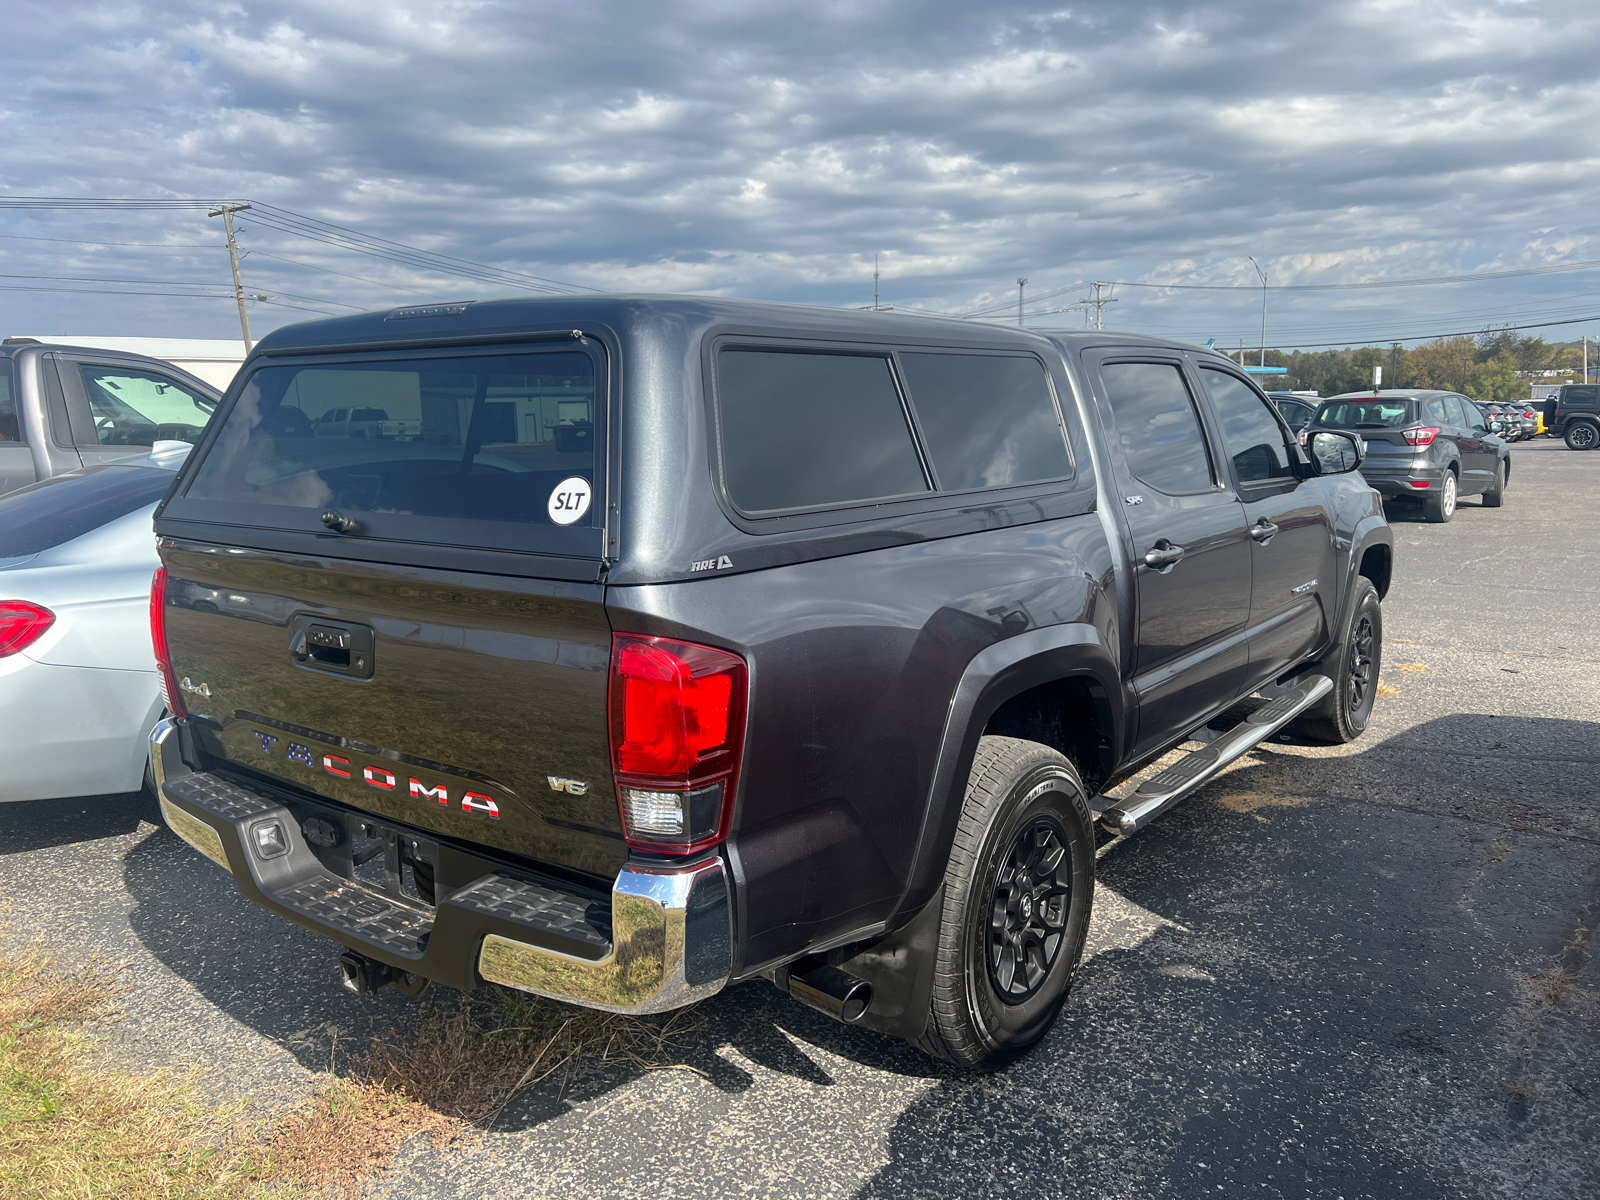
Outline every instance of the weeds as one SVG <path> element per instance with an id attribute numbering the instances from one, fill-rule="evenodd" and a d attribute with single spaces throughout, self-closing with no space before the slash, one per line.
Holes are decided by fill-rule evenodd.
<path id="1" fill-rule="evenodd" d="M 1582 990 L 1577 983 L 1577 974 L 1564 966 L 1558 965 L 1528 978 L 1528 988 L 1535 999 L 1552 1006 L 1560 1006 Z"/>
<path id="2" fill-rule="evenodd" d="M 442 1114 L 488 1129 L 518 1092 L 582 1058 L 603 1063 L 626 1063 L 638 1069 L 692 1069 L 666 1059 L 667 1042 L 692 1028 L 698 1019 L 692 1010 L 680 1010 L 654 1018 L 635 1018 L 557 1005 L 502 988 L 492 988 L 480 995 L 424 1006 L 410 1028 L 375 1038 L 368 1050 L 353 1057 L 352 1073 L 378 1087 L 401 1093 Z"/>
<path id="3" fill-rule="evenodd" d="M 351 1058 L 350 1078 L 327 1078 L 314 1095 L 258 1121 L 242 1120 L 243 1104 L 217 1108 L 194 1098 L 194 1071 L 123 1072 L 101 1065 L 90 1031 L 118 1014 L 118 972 L 98 962 L 76 972 L 55 972 L 42 952 L 0 959 L 0 1192 L 10 1200 L 51 1200 L 114 1196 L 131 1200 L 283 1200 L 309 1196 L 353 1197 L 383 1171 L 403 1142 L 419 1134 L 447 1143 L 490 1127 L 518 1092 L 581 1058 L 643 1069 L 686 1068 L 667 1060 L 668 1041 L 694 1026 L 692 1010 L 642 1020 L 560 1006 L 503 990 L 425 1006 L 406 1031 L 389 1031 Z"/>
<path id="4" fill-rule="evenodd" d="M 1398 665 L 1398 670 L 1407 674 L 1419 674 L 1425 672 L 1430 669 L 1427 664 L 1420 661 L 1415 661 L 1407 663 L 1402 663 Z"/>

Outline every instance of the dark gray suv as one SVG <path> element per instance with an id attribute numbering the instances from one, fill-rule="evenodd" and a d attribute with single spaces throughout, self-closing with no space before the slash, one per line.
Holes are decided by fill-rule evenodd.
<path id="1" fill-rule="evenodd" d="M 1322 403 L 1306 430 L 1340 430 L 1358 433 L 1367 447 L 1360 471 L 1371 487 L 1387 499 L 1414 498 L 1421 502 L 1428 522 L 1449 522 L 1461 496 L 1482 495 L 1484 507 L 1500 507 L 1510 474 L 1509 449 L 1504 439 L 1492 433 L 1482 412 L 1464 395 L 1436 390 L 1390 390 L 1339 395 Z"/>

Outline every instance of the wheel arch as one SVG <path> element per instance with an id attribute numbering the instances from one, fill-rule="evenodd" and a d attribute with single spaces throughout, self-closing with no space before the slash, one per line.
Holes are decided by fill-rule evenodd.
<path id="1" fill-rule="evenodd" d="M 1084 786 L 1109 775 L 1124 744 L 1126 714 L 1120 677 L 1113 655 L 1094 624 L 1070 623 L 1029 631 L 989 647 L 971 659 L 952 695 L 908 883 L 888 923 L 891 928 L 922 907 L 937 893 L 961 809 L 965 786 L 979 739 L 987 732 L 1007 732 L 1007 736 L 1028 736 L 1022 730 L 1056 734 L 1061 751 L 1078 766 L 1080 756 L 1091 769 Z M 1066 724 L 1091 719 L 1093 732 Z"/>

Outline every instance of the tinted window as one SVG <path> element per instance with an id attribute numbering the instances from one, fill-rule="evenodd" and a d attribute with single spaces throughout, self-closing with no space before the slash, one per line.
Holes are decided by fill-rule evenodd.
<path id="1" fill-rule="evenodd" d="M 886 357 L 729 349 L 718 356 L 718 384 L 724 468 L 730 497 L 739 508 L 753 512 L 845 503 L 929 491 Z"/>
<path id="2" fill-rule="evenodd" d="M 1328 428 L 1402 428 L 1410 423 L 1411 403 L 1406 399 L 1382 398 L 1330 401 L 1322 405 L 1314 420 L 1314 424 Z"/>
<path id="3" fill-rule="evenodd" d="M 1447 409 L 1444 398 L 1438 397 L 1427 398 L 1422 404 L 1423 419 L 1440 426 L 1454 423 Z"/>
<path id="4" fill-rule="evenodd" d="M 1283 432 L 1268 403 L 1237 377 L 1218 370 L 1202 370 L 1202 379 L 1220 421 L 1227 451 L 1233 462 L 1237 478 L 1242 483 L 1255 482 L 1294 477 L 1291 461 Z"/>
<path id="5" fill-rule="evenodd" d="M 1596 403 L 1597 397 L 1597 388 L 1585 386 L 1563 388 L 1560 394 L 1560 402 L 1577 405 L 1592 405 Z"/>
<path id="6" fill-rule="evenodd" d="M 1477 415 L 1475 408 L 1461 396 L 1449 396 L 1447 400 L 1447 408 L 1450 413 L 1452 424 L 1465 429 L 1470 429 L 1480 421 L 1474 419 Z"/>
<path id="7" fill-rule="evenodd" d="M 995 487 L 1064 478 L 1072 471 L 1042 364 L 1031 358 L 944 354 L 901 353 L 909 393 L 941 490 Z"/>
<path id="8" fill-rule="evenodd" d="M 185 494 L 186 498 L 374 514 L 545 524 L 575 524 L 551 517 L 558 485 L 574 476 L 595 483 L 595 371 L 588 354 L 569 352 L 405 359 L 376 362 L 263 367 L 252 373 Z M 324 420 L 329 413 L 354 406 L 387 414 L 376 426 Z M 598 524 L 601 505 L 586 498 L 573 512 L 584 525 Z"/>
<path id="9" fill-rule="evenodd" d="M 12 381 L 13 377 L 11 361 L 0 358 L 0 441 L 20 441 L 20 432 Z"/>
<path id="10" fill-rule="evenodd" d="M 1117 422 L 1122 449 L 1133 474 L 1142 481 L 1172 495 L 1208 489 L 1214 482 L 1209 456 L 1194 403 L 1179 367 L 1170 364 L 1116 363 L 1103 365 L 1101 373 Z"/>
<path id="11" fill-rule="evenodd" d="M 1304 424 L 1309 420 L 1314 410 L 1310 405 L 1294 401 L 1277 401 L 1277 407 L 1287 422 L 1293 426 Z"/>
<path id="12" fill-rule="evenodd" d="M 156 440 L 179 440 L 195 443 L 215 408 L 215 401 L 159 373 L 126 367 L 78 363 L 95 430 L 95 439 L 102 445 L 150 446 Z"/>
<path id="13" fill-rule="evenodd" d="M 110 465 L 52 477 L 0 497 L 0 559 L 35 554 L 76 538 L 144 506 L 155 504 L 164 494 L 175 476 L 166 470 Z"/>

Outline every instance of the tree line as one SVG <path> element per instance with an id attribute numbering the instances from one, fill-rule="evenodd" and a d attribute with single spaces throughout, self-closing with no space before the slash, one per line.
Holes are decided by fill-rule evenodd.
<path id="1" fill-rule="evenodd" d="M 1263 385 L 1276 390 L 1313 390 L 1324 396 L 1371 388 L 1372 367 L 1382 364 L 1384 388 L 1433 388 L 1461 392 L 1483 403 L 1512 402 L 1529 398 L 1533 372 L 1552 369 L 1570 372 L 1575 379 L 1582 369 L 1582 352 L 1578 343 L 1549 343 L 1540 337 L 1518 337 L 1514 331 L 1500 330 L 1477 335 L 1442 338 L 1408 349 L 1397 344 L 1285 353 L 1269 349 L 1266 364 L 1286 367 L 1289 375 L 1263 379 Z M 1258 362 L 1258 357 L 1245 352 L 1246 365 Z"/>

